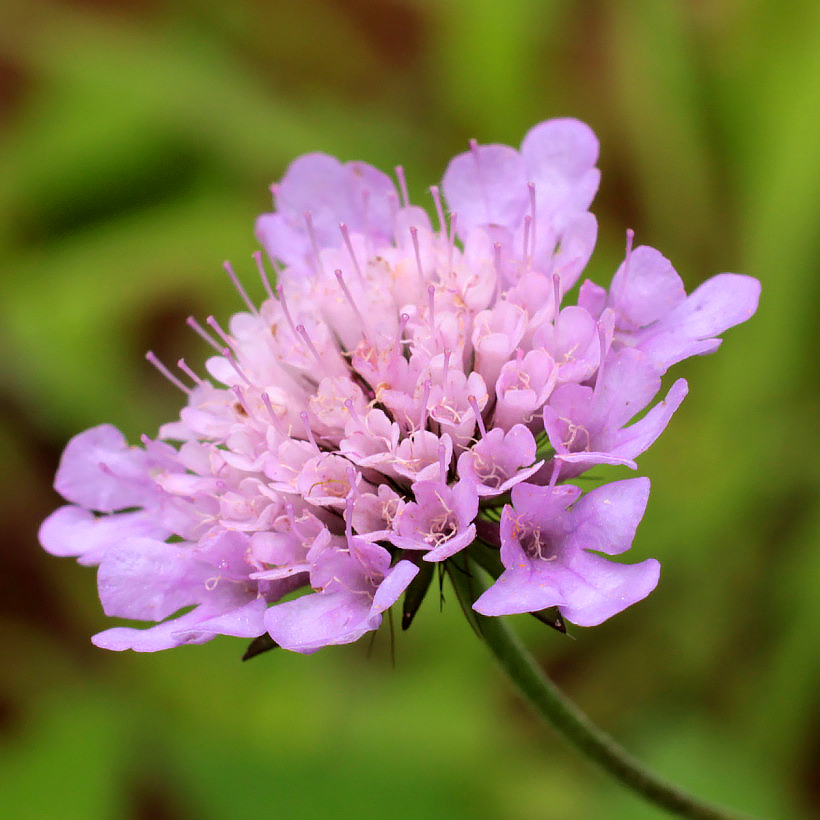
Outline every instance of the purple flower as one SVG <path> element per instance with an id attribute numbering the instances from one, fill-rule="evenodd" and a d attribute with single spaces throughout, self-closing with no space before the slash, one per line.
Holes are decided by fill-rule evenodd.
<path id="1" fill-rule="evenodd" d="M 672 365 L 690 356 L 714 352 L 722 342 L 716 335 L 750 318 L 756 310 L 760 292 L 760 282 L 752 277 L 726 273 L 711 278 L 687 297 L 681 280 L 669 261 L 655 249 L 645 246 L 631 250 L 631 233 L 626 257 L 613 278 L 609 293 L 587 280 L 580 289 L 579 303 L 598 316 L 607 306 L 615 313 L 615 338 L 617 345 L 635 347 L 649 355 L 661 375 Z"/>
<path id="2" fill-rule="evenodd" d="M 530 431 L 524 425 L 518 424 L 506 432 L 500 428 L 494 428 L 490 431 L 482 430 L 482 438 L 469 450 L 460 455 L 458 461 L 458 471 L 460 476 L 473 484 L 475 493 L 479 496 L 494 496 L 503 494 L 516 484 L 527 479 L 543 465 L 542 461 L 535 462 L 537 449 L 535 439 Z"/>
<path id="3" fill-rule="evenodd" d="M 348 539 L 349 548 L 324 549 L 311 567 L 310 584 L 317 591 L 266 609 L 264 619 L 265 628 L 281 647 L 304 653 L 312 653 L 326 645 L 350 643 L 379 626 L 383 612 L 393 605 L 418 572 L 418 567 L 404 559 L 390 569 L 391 557 L 389 551 L 356 535 Z"/>
<path id="4" fill-rule="evenodd" d="M 501 519 L 501 557 L 505 570 L 496 582 L 475 602 L 475 609 L 485 615 L 513 614 L 557 607 L 567 620 L 581 626 L 594 626 L 648 595 L 658 583 L 660 568 L 656 560 L 650 559 L 638 564 L 621 564 L 610 561 L 598 554 L 617 555 L 629 549 L 648 500 L 649 479 L 639 478 L 611 483 L 591 491 L 579 500 L 580 490 L 570 485 L 557 487 L 520 484 L 512 489 L 512 505 L 504 508 Z"/>
<path id="5" fill-rule="evenodd" d="M 109 549 L 100 564 L 98 575 L 99 594 L 105 613 L 110 616 L 147 621 L 161 621 L 185 607 L 194 606 L 190 612 L 151 629 L 143 630 L 124 627 L 113 628 L 95 636 L 94 642 L 102 648 L 153 651 L 188 643 L 201 643 L 220 633 L 249 638 L 260 634 L 265 606 L 264 600 L 242 583 L 248 571 L 243 566 L 248 537 L 235 532 L 226 532 L 198 546 L 183 542 L 170 544 L 146 538 L 124 538 Z M 272 600 L 285 594 L 293 586 L 287 581 L 280 581 L 275 595 L 267 594 Z"/>
<path id="6" fill-rule="evenodd" d="M 565 384 L 556 389 L 543 409 L 544 427 L 556 452 L 555 460 L 561 463 L 561 477 L 566 478 L 578 475 L 591 466 L 600 463 L 624 464 L 637 469 L 634 458 L 647 449 L 661 433 L 687 393 L 686 380 L 680 379 L 673 384 L 664 400 L 656 405 L 639 421 L 627 427 L 626 423 L 643 410 L 661 389 L 661 376 L 649 358 L 634 349 L 624 349 L 610 354 L 598 374 L 594 388 L 579 384 Z"/>
<path id="7" fill-rule="evenodd" d="M 567 619 L 583 626 L 598 623 L 648 594 L 658 581 L 657 561 L 625 565 L 603 558 L 628 549 L 648 498 L 647 479 L 606 484 L 585 494 L 566 481 L 601 463 L 629 464 L 656 439 L 687 392 L 681 379 L 657 402 L 663 372 L 682 358 L 716 349 L 719 333 L 753 314 L 760 285 L 747 277 L 723 273 L 687 296 L 669 261 L 648 247 L 630 248 L 608 291 L 585 281 L 576 305 L 564 304 L 594 249 L 598 225 L 588 209 L 598 185 L 598 142 L 589 127 L 571 118 L 540 123 L 525 136 L 521 148 L 475 145 L 450 161 L 440 189 L 432 188 L 435 225 L 423 210 L 409 203 L 401 171 L 398 189 L 387 175 L 361 162 L 344 163 L 318 152 L 296 159 L 274 190 L 275 211 L 260 217 L 255 231 L 270 260 L 283 263 L 273 288 L 261 253 L 255 259 L 268 296 L 259 306 L 251 302 L 229 264 L 227 269 L 247 307 L 224 326 L 212 317 L 188 323 L 214 351 L 202 376 L 180 361 L 181 380 L 149 353 L 149 360 L 187 395 L 180 417 L 134 448 L 109 424 L 81 433 L 67 445 L 54 485 L 68 502 L 43 523 L 39 537 L 46 550 L 97 566 L 100 598 L 107 615 L 155 623 L 147 628 L 116 627 L 98 634 L 94 643 L 112 649 L 157 650 L 226 634 L 253 639 L 266 633 L 282 647 L 305 653 L 354 640 L 379 627 L 383 614 L 403 594 L 426 560 L 460 572 L 480 547 L 498 549 L 505 570 L 474 606 L 486 615 L 559 607 Z"/>
<path id="8" fill-rule="evenodd" d="M 424 550 L 423 559 L 430 561 L 440 561 L 450 557 L 470 544 L 475 537 L 476 528 L 472 522 L 478 511 L 478 498 L 475 487 L 465 482 L 459 482 L 451 486 L 442 480 L 417 482 L 411 486 L 416 501 L 406 504 L 398 517 L 391 540 L 397 546 L 407 550 Z"/>

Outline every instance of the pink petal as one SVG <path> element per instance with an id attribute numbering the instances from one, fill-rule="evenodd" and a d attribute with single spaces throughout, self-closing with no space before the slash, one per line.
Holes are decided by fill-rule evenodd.
<path id="1" fill-rule="evenodd" d="M 257 637 L 265 632 L 264 619 L 264 614 L 267 609 L 267 602 L 261 598 L 254 598 L 245 605 L 208 619 L 200 621 L 197 625 L 197 629 L 205 633 L 228 635 L 236 637 L 249 638 Z"/>
<path id="2" fill-rule="evenodd" d="M 215 633 L 201 631 L 197 628 L 202 618 L 199 607 L 176 619 L 168 620 L 147 629 L 139 629 L 128 627 L 114 627 L 94 635 L 91 640 L 97 647 L 116 651 L 133 650 L 139 652 L 153 652 L 176 647 L 185 644 L 201 644 L 215 637 Z"/>
<path id="3" fill-rule="evenodd" d="M 620 315 L 635 329 L 644 327 L 663 317 L 687 298 L 683 283 L 668 259 L 658 251 L 648 246 L 641 246 L 634 249 L 627 260 L 620 264 L 610 287 L 611 300 Z"/>
<path id="4" fill-rule="evenodd" d="M 474 603 L 473 609 L 483 615 L 494 616 L 538 611 L 545 608 L 565 604 L 565 599 L 559 589 L 543 580 L 535 581 L 529 565 L 523 567 L 505 571 L 492 586 L 487 589 Z"/>
<path id="5" fill-rule="evenodd" d="M 569 118 L 556 118 L 541 123 L 533 127 L 524 138 L 521 148 L 521 153 L 526 163 L 528 178 L 538 181 L 556 177 L 575 179 L 581 177 L 598 162 L 599 144 L 596 136 L 590 127 L 577 119 Z"/>
<path id="6" fill-rule="evenodd" d="M 205 582 L 216 572 L 213 568 L 195 561 L 191 556 L 190 547 L 184 544 L 167 544 L 153 539 L 136 537 L 126 539 L 110 549 L 105 556 L 98 571 L 98 588 L 104 611 L 107 615 L 142 620 L 160 621 L 184 607 L 201 602 L 206 591 Z"/>
<path id="7" fill-rule="evenodd" d="M 407 560 L 401 560 L 385 576 L 375 593 L 371 610 L 373 614 L 384 612 L 395 603 L 419 571 L 418 566 Z"/>
<path id="8" fill-rule="evenodd" d="M 129 447 L 122 433 L 111 425 L 104 424 L 85 431 L 72 438 L 62 455 L 55 481 L 55 489 L 67 500 L 84 507 L 102 512 L 111 512 L 125 508 L 142 506 L 154 499 L 156 493 L 148 472 L 150 468 L 150 459 L 143 449 Z"/>
<path id="9" fill-rule="evenodd" d="M 616 436 L 611 452 L 625 458 L 634 458 L 645 451 L 658 437 L 663 431 L 688 392 L 688 385 L 684 379 L 679 379 L 671 387 L 665 399 L 657 404 L 639 421 L 621 430 Z"/>
<path id="10" fill-rule="evenodd" d="M 571 599 L 571 603 L 562 605 L 559 610 L 567 620 L 580 626 L 592 626 L 597 625 L 645 597 L 657 586 L 661 567 L 655 559 L 649 559 L 637 564 L 620 564 L 596 555 L 586 554 L 572 563 L 572 569 L 574 578 Z"/>
<path id="11" fill-rule="evenodd" d="M 644 513 L 649 497 L 650 483 L 648 478 L 642 477 L 608 483 L 591 491 L 577 502 L 572 513 L 576 528 L 568 539 L 568 544 L 586 550 L 593 550 L 611 555 L 623 553 L 631 547 L 637 527 Z"/>
<path id="12" fill-rule="evenodd" d="M 705 282 L 654 327 L 648 330 L 647 338 L 639 340 L 640 348 L 654 359 L 662 371 L 688 356 L 713 352 L 720 344 L 721 340 L 713 338 L 727 329 L 749 319 L 757 309 L 761 286 L 758 280 L 744 275 L 725 273 L 711 278 Z"/>
<path id="13" fill-rule="evenodd" d="M 340 591 L 328 593 L 310 593 L 294 600 L 272 606 L 266 610 L 264 618 L 266 628 L 273 639 L 283 648 L 309 655 L 326 645 L 351 643 L 380 624 L 382 615 L 370 616 L 370 599 L 363 595 L 357 598 L 346 592 Z"/>
<path id="14" fill-rule="evenodd" d="M 528 204 L 527 179 L 522 159 L 518 152 L 508 146 L 498 145 L 484 145 L 456 156 L 449 164 L 442 181 L 442 189 L 450 209 L 457 214 L 457 228 L 462 236 L 475 227 L 483 225 L 498 225 L 514 230 L 522 219 Z"/>
<path id="15" fill-rule="evenodd" d="M 77 506 L 62 506 L 49 516 L 40 527 L 39 539 L 44 549 L 54 555 L 63 556 L 79 556 L 79 563 L 86 565 L 94 565 L 100 562 L 109 548 L 124 539 L 137 536 L 152 538 L 165 538 L 169 533 L 155 521 L 154 514 L 147 514 L 143 511 L 124 513 L 97 517 L 89 511 Z"/>

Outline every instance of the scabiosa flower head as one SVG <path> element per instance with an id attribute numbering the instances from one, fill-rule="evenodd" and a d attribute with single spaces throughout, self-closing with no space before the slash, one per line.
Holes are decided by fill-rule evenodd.
<path id="1" fill-rule="evenodd" d="M 597 624 L 646 596 L 658 582 L 659 566 L 653 558 L 631 566 L 605 558 L 628 550 L 648 499 L 648 479 L 613 482 L 585 493 L 568 481 L 601 463 L 630 465 L 661 433 L 688 390 L 681 379 L 657 402 L 663 372 L 686 356 L 714 351 L 722 331 L 754 314 L 760 285 L 749 277 L 722 273 L 687 296 L 670 262 L 653 249 L 631 245 L 608 290 L 584 281 L 576 305 L 566 303 L 594 248 L 597 221 L 588 210 L 599 181 L 597 140 L 587 125 L 568 118 L 540 123 L 527 134 L 520 148 L 475 145 L 451 161 L 440 189 L 431 188 L 437 221 L 409 202 L 401 169 L 397 185 L 376 168 L 316 153 L 297 158 L 274 189 L 275 210 L 258 218 L 256 233 L 278 276 L 273 290 L 261 253 L 255 259 L 269 298 L 257 307 L 227 267 L 248 308 L 223 327 L 214 319 L 188 322 L 214 350 L 205 379 L 180 362 L 189 387 L 149 354 L 149 359 L 188 396 L 178 419 L 132 448 L 114 427 L 103 425 L 76 436 L 64 451 L 55 486 L 69 503 L 46 519 L 39 535 L 45 549 L 98 567 L 99 593 L 106 615 L 156 623 L 148 628 L 114 627 L 94 637 L 100 647 L 149 651 L 205 641 L 218 634 L 259 638 L 302 653 L 355 640 L 380 626 L 382 616 L 432 565 L 465 567 L 472 551 L 496 551 L 497 580 L 474 604 L 486 616 L 557 608 L 565 619 L 582 626 Z"/>

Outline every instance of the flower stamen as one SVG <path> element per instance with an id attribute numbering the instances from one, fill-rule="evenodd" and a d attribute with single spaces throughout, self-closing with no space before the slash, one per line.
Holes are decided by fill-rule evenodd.
<path id="1" fill-rule="evenodd" d="M 192 390 L 183 383 L 175 376 L 167 368 L 152 351 L 147 351 L 145 355 L 146 360 L 150 362 L 168 381 L 187 395 L 191 394 Z"/>
<path id="2" fill-rule="evenodd" d="M 238 278 L 230 262 L 226 260 L 223 265 L 234 286 L 250 310 L 255 315 L 259 316 L 259 311 L 253 303 Z"/>

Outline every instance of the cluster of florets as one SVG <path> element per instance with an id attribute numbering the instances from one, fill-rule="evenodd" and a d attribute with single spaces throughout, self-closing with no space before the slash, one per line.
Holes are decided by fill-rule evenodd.
<path id="1" fill-rule="evenodd" d="M 208 380 L 179 363 L 193 387 L 159 367 L 189 395 L 179 419 L 133 448 L 114 427 L 104 425 L 79 434 L 65 449 L 55 487 L 71 504 L 54 511 L 40 530 L 45 549 L 99 567 L 99 594 L 107 615 L 158 623 L 146 629 L 115 627 L 94 636 L 98 647 L 149 651 L 205 641 L 218 634 L 255 638 L 266 634 L 281 647 L 303 652 L 355 640 L 380 625 L 383 613 L 436 564 L 463 562 L 474 554 L 496 580 L 473 604 L 485 616 L 556 609 L 575 625 L 596 625 L 649 594 L 659 579 L 657 560 L 625 565 L 603 557 L 628 551 L 648 498 L 646 478 L 610 482 L 585 493 L 568 481 L 601 463 L 636 466 L 634 459 L 660 435 L 688 389 L 681 379 L 651 408 L 669 365 L 718 348 L 717 334 L 754 313 L 760 285 L 748 277 L 722 273 L 688 296 L 670 262 L 654 249 L 630 245 L 608 291 L 586 280 L 574 306 L 564 304 L 594 249 L 597 222 L 588 209 L 599 183 L 597 138 L 585 124 L 565 118 L 541 123 L 528 133 L 519 151 L 501 145 L 477 146 L 452 160 L 442 182 L 447 214 L 435 187 L 436 228 L 423 209 L 410 205 L 399 168 L 399 192 L 389 177 L 368 165 L 311 153 L 295 161 L 274 190 L 276 211 L 259 218 L 256 233 L 270 260 L 281 262 L 275 292 L 256 256 L 269 297 L 257 308 L 237 283 L 249 309 L 232 317 L 227 331 L 211 318 L 207 328 L 189 322 L 219 353 L 207 361 Z"/>

